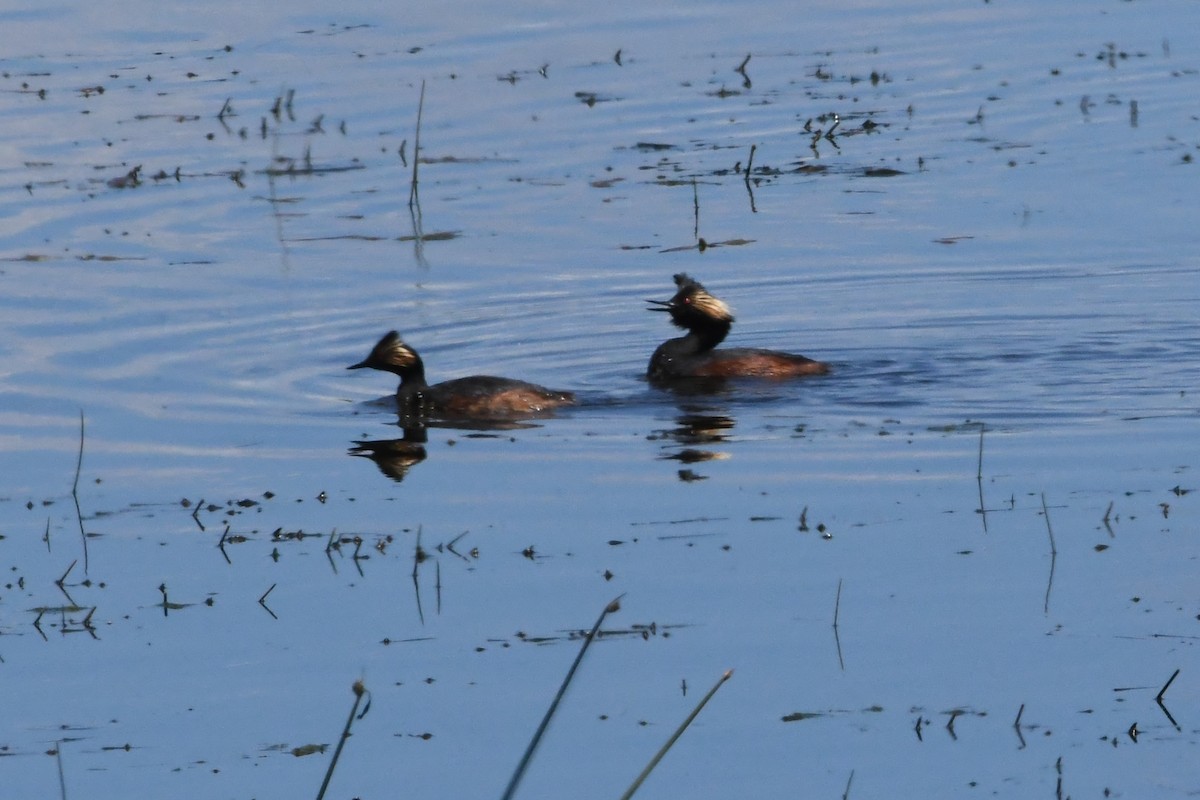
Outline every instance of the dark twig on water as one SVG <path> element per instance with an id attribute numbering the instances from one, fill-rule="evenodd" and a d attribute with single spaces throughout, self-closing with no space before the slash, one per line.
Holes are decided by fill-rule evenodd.
<path id="1" fill-rule="evenodd" d="M 88 543 L 82 520 L 82 514 L 78 494 L 78 486 L 81 473 L 85 433 L 85 421 L 82 408 L 80 414 L 80 437 L 78 455 L 72 490 L 72 494 L 82 541 L 85 576 L 89 573 Z"/>
<path id="2" fill-rule="evenodd" d="M 1014 729 L 1020 741 L 1020 745 L 1019 749 L 1025 749 L 1026 745 L 1026 742 L 1023 736 L 1021 726 L 1021 721 L 1025 705 L 1023 702 L 1019 709 L 1013 724 Z"/>
<path id="3" fill-rule="evenodd" d="M 622 796 L 620 800 L 629 800 L 653 770 L 708 702 L 720 688 L 733 674 L 733 670 L 731 669 L 725 672 L 685 719 L 666 742 L 659 750 Z"/>
<path id="4" fill-rule="evenodd" d="M 1041 495 L 1043 513 L 1045 520 L 1051 548 L 1051 561 L 1050 572 L 1044 602 L 1044 613 L 1048 614 L 1049 602 L 1056 563 L 1057 551 L 1044 493 L 1044 491 Z"/>
<path id="5" fill-rule="evenodd" d="M 745 171 L 743 175 L 744 180 L 744 184 L 747 190 L 749 196 L 752 214 L 757 212 L 753 190 L 753 186 L 751 182 L 751 172 L 754 155 L 756 151 L 756 145 L 752 144 L 750 150 Z"/>
<path id="6" fill-rule="evenodd" d="M 338 573 L 337 564 L 334 560 L 333 555 L 335 551 L 340 555 L 340 543 L 336 528 L 331 531 L 325 550 L 325 553 L 335 575 Z"/>
<path id="7" fill-rule="evenodd" d="M 1110 522 L 1112 510 L 1115 502 L 1111 500 L 1102 519 L 1103 524 L 1110 537 L 1111 538 L 1115 538 L 1115 533 L 1112 528 Z"/>
<path id="8" fill-rule="evenodd" d="M 982 421 L 979 424 L 980 431 L 977 466 L 977 479 L 982 481 L 982 472 L 983 452 L 985 425 Z"/>
<path id="9" fill-rule="evenodd" d="M 840 577 L 835 599 L 835 609 L 832 626 L 834 634 L 840 668 L 844 671 L 844 663 L 842 651 L 840 643 L 839 622 L 840 608 L 840 599 L 843 581 Z"/>
<path id="10" fill-rule="evenodd" d="M 1163 686 L 1160 691 L 1156 696 L 1156 702 L 1161 704 L 1165 693 L 1179 674 L 1181 670 L 1178 667 Z"/>
<path id="11" fill-rule="evenodd" d="M 1181 728 L 1164 704 L 1163 698 L 1167 690 L 1180 673 L 1180 669 L 1177 668 L 1155 697 L 1155 701 L 1176 730 L 1181 731 Z"/>
<path id="12" fill-rule="evenodd" d="M 278 619 L 277 615 L 266 605 L 266 599 L 271 592 L 273 591 L 277 584 L 272 584 L 260 597 L 258 600 L 258 604 L 264 608 L 274 619 Z"/>
<path id="13" fill-rule="evenodd" d="M 696 180 L 693 176 L 692 182 L 693 192 L 694 216 L 694 238 L 699 239 L 699 218 L 700 208 L 698 198 L 698 189 Z"/>
<path id="14" fill-rule="evenodd" d="M 606 616 L 619 610 L 621 597 L 619 596 L 605 606 L 589 633 L 585 637 L 579 652 L 567 673 L 560 687 L 522 756 L 503 795 L 501 800 L 511 800 L 552 718 L 584 656 L 598 632 Z"/>
<path id="15" fill-rule="evenodd" d="M 981 515 L 984 533 L 988 532 L 987 523 L 987 511 L 984 498 L 982 482 L 982 473 L 983 451 L 985 424 L 980 421 L 979 444 L 977 466 L 977 484 L 979 500 L 979 512 Z"/>
<path id="16" fill-rule="evenodd" d="M 746 68 L 751 59 L 751 54 L 747 54 L 745 58 L 734 71 L 743 76 L 743 88 L 748 90 L 752 87 L 752 83 L 746 71 Z"/>
<path id="17" fill-rule="evenodd" d="M 412 175 L 410 187 L 410 194 L 408 204 L 410 209 L 418 202 L 418 169 L 420 158 L 420 136 L 425 90 L 425 81 L 422 80 L 413 150 L 412 167 Z"/>
<path id="18" fill-rule="evenodd" d="M 420 589 L 419 570 L 420 565 L 429 557 L 421 546 L 422 526 L 418 526 L 416 541 L 413 558 L 413 567 L 411 575 L 415 594 L 417 608 L 421 625 L 425 623 L 423 612 Z"/>
<path id="19" fill-rule="evenodd" d="M 227 522 L 221 538 L 218 543 L 217 547 L 221 552 L 223 557 L 229 565 L 233 564 L 225 548 L 226 541 L 228 540 L 229 533 L 231 528 Z"/>
<path id="20" fill-rule="evenodd" d="M 847 781 L 846 787 L 844 791 L 842 796 L 842 800 L 848 800 L 851 786 L 855 772 L 853 769 L 852 769 Z"/>
<path id="21" fill-rule="evenodd" d="M 961 709 L 952 709 L 949 713 L 949 719 L 945 727 L 953 739 L 957 740 L 957 736 L 955 730 L 955 724 L 957 717 L 963 713 Z"/>
<path id="22" fill-rule="evenodd" d="M 464 531 L 444 546 L 446 550 L 463 560 L 469 563 L 470 559 L 466 556 L 458 552 L 455 548 L 456 544 L 470 532 L 468 531 Z"/>
<path id="23" fill-rule="evenodd" d="M 442 593 L 441 595 L 442 586 L 440 568 L 440 560 L 435 561 L 435 585 L 436 607 L 436 613 L 440 616 L 442 609 Z"/>
<path id="24" fill-rule="evenodd" d="M 317 796 L 317 800 L 322 800 L 325 794 L 345 743 L 351 734 L 351 728 L 358 712 L 359 706 L 366 692 L 363 682 L 359 680 L 353 684 L 352 689 L 355 699 L 343 731 L 336 746 L 329 766 Z M 363 715 L 366 714 L 367 709 L 363 709 Z"/>
<path id="25" fill-rule="evenodd" d="M 64 586 L 65 580 L 76 564 L 78 560 L 73 560 L 66 570 L 55 582 L 60 589 L 65 591 Z"/>

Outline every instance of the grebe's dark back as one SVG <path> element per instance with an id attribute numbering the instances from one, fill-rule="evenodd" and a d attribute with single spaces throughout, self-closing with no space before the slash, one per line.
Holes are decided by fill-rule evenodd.
<path id="1" fill-rule="evenodd" d="M 468 420 L 491 420 L 535 415 L 576 401 L 572 392 L 553 390 L 524 381 L 485 375 L 465 377 L 430 385 L 426 381 L 423 362 L 417 352 L 402 340 L 397 331 L 391 331 L 381 338 L 366 359 L 347 368 L 351 369 L 370 368 L 393 373 L 401 379 L 395 397 L 402 416 Z"/>
<path id="2" fill-rule="evenodd" d="M 713 378 L 718 379 L 748 377 L 782 379 L 827 373 L 829 368 L 827 364 L 796 354 L 757 348 L 717 348 L 730 331 L 734 318 L 728 306 L 706 290 L 702 284 L 681 272 L 673 277 L 679 290 L 669 301 L 650 300 L 650 310 L 670 313 L 672 323 L 688 332 L 684 336 L 667 340 L 656 349 L 649 363 L 647 374 L 652 380 L 668 380 L 682 378 Z"/>

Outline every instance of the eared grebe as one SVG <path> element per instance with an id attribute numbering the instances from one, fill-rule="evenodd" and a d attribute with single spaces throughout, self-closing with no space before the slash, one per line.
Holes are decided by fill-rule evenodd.
<path id="1" fill-rule="evenodd" d="M 687 331 L 686 335 L 668 340 L 658 347 L 649 362 L 648 375 L 652 380 L 669 380 L 683 378 L 725 378 L 754 377 L 779 379 L 824 374 L 829 371 L 828 365 L 800 355 L 758 348 L 732 348 L 716 349 L 730 331 L 734 317 L 725 303 L 712 295 L 698 282 L 683 273 L 673 276 L 679 291 L 668 301 L 650 300 L 652 311 L 669 312 L 673 324 Z"/>
<path id="2" fill-rule="evenodd" d="M 445 381 L 431 386 L 426 381 L 423 362 L 415 350 L 401 340 L 397 331 L 391 331 L 380 339 L 367 358 L 347 369 L 371 368 L 396 374 L 401 380 L 395 396 L 401 416 L 467 420 L 492 420 L 534 415 L 575 401 L 573 393 L 548 389 L 528 382 L 492 376 L 472 376 Z"/>

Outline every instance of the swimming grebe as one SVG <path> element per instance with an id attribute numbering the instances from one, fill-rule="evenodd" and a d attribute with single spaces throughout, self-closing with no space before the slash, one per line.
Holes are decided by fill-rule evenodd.
<path id="1" fill-rule="evenodd" d="M 367 367 L 396 374 L 401 379 L 396 398 L 401 416 L 471 420 L 500 419 L 534 415 L 575 401 L 573 393 L 548 389 L 528 382 L 492 376 L 472 376 L 445 381 L 431 386 L 426 381 L 423 362 L 415 350 L 401 340 L 397 331 L 391 331 L 382 337 L 366 359 L 347 368 L 354 369 Z"/>
<path id="2" fill-rule="evenodd" d="M 668 340 L 658 347 L 649 362 L 648 375 L 652 380 L 667 380 L 682 378 L 721 378 L 755 377 L 779 379 L 824 374 L 829 371 L 828 365 L 801 355 L 756 348 L 734 348 L 716 349 L 730 331 L 734 318 L 728 306 L 687 275 L 680 273 L 673 277 L 679 291 L 668 301 L 649 300 L 651 311 L 669 312 L 673 324 L 687 331 L 687 335 Z"/>

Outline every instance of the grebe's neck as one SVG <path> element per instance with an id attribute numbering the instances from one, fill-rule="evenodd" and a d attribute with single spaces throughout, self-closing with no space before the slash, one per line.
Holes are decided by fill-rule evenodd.
<path id="1" fill-rule="evenodd" d="M 400 379 L 400 384 L 397 391 L 397 395 L 407 395 L 428 388 L 423 362 L 415 352 L 410 351 L 412 355 L 411 362 L 392 370 Z"/>
<path id="2" fill-rule="evenodd" d="M 727 336 L 731 328 L 731 320 L 709 320 L 704 325 L 690 327 L 686 336 L 680 338 L 687 343 L 693 353 L 701 353 L 712 349 L 721 343 Z"/>

